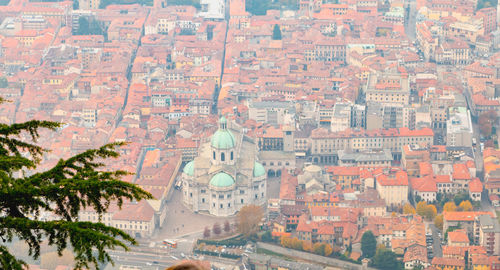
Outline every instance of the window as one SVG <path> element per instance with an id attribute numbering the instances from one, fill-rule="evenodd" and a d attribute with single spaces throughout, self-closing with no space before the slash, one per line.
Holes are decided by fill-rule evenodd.
<path id="1" fill-rule="evenodd" d="M 191 192 L 190 195 L 191 199 L 193 196 L 193 194 Z"/>
<path id="2" fill-rule="evenodd" d="M 215 203 L 213 203 L 213 207 L 215 207 Z"/>
<path id="3" fill-rule="evenodd" d="M 220 204 L 220 208 L 222 209 L 223 208 L 223 204 Z"/>
<path id="4" fill-rule="evenodd" d="M 228 208 L 230 208 L 231 207 L 231 203 L 228 203 Z"/>
<path id="5" fill-rule="evenodd" d="M 234 156 L 233 152 L 231 150 L 230 159 L 233 160 Z"/>
<path id="6" fill-rule="evenodd" d="M 205 203 L 205 198 L 202 198 L 202 203 Z"/>
<path id="7" fill-rule="evenodd" d="M 244 190 L 240 190 L 240 194 L 244 194 L 245 193 Z"/>
<path id="8" fill-rule="evenodd" d="M 216 195 L 214 194 L 212 194 L 212 198 L 216 198 Z"/>
<path id="9" fill-rule="evenodd" d="M 231 198 L 231 194 L 228 194 L 227 197 L 229 200 Z"/>
<path id="10" fill-rule="evenodd" d="M 244 203 L 244 199 L 241 199 L 241 203 L 243 204 Z"/>
<path id="11" fill-rule="evenodd" d="M 224 195 L 222 193 L 220 196 L 219 194 L 219 199 L 224 199 Z"/>
<path id="12" fill-rule="evenodd" d="M 216 154 L 214 150 L 213 153 L 213 160 L 216 160 Z"/>
<path id="13" fill-rule="evenodd" d="M 206 190 L 202 189 L 200 192 L 203 194 L 207 193 L 206 192 Z"/>
<path id="14" fill-rule="evenodd" d="M 221 153 L 221 161 L 225 161 L 225 153 Z"/>

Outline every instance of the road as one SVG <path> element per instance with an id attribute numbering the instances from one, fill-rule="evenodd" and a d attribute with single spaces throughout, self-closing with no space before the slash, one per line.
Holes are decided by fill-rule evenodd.
<path id="1" fill-rule="evenodd" d="M 414 1 L 410 1 L 408 2 L 409 10 L 406 15 L 405 22 L 405 32 L 408 37 L 413 41 L 416 39 L 416 17 L 417 13 L 416 6 L 416 2 Z"/>
<path id="2" fill-rule="evenodd" d="M 429 226 L 430 230 L 431 228 L 432 233 L 433 245 L 432 243 L 433 249 L 433 253 L 434 257 L 442 257 L 442 247 L 441 243 L 442 239 L 439 237 L 439 233 L 440 231 L 434 224 L 430 223 Z"/>
<path id="3" fill-rule="evenodd" d="M 178 258 L 174 258 L 171 256 L 166 254 L 152 253 L 136 252 L 132 251 L 128 252 L 115 250 L 113 251 L 109 251 L 110 255 L 114 262 L 118 265 L 125 265 L 142 267 L 147 266 L 157 266 L 161 269 L 164 269 L 176 263 Z"/>

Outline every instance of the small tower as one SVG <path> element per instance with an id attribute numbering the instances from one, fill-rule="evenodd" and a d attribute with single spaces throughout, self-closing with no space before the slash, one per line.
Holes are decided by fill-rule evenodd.
<path id="1" fill-rule="evenodd" d="M 236 160 L 235 152 L 236 142 L 235 138 L 231 131 L 228 128 L 228 123 L 226 118 L 223 115 L 219 120 L 219 128 L 213 135 L 211 139 L 212 157 L 212 164 L 219 164 L 234 165 Z"/>

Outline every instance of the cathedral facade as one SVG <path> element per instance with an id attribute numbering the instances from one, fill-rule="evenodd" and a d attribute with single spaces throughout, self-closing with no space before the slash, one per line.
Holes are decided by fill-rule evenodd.
<path id="1" fill-rule="evenodd" d="M 210 141 L 201 145 L 198 151 L 199 155 L 192 161 L 186 164 L 183 170 L 182 179 L 183 202 L 195 212 L 204 212 L 216 216 L 230 216 L 236 214 L 243 206 L 251 204 L 262 205 L 266 202 L 266 172 L 264 168 L 257 160 L 258 151 L 254 141 L 236 128 L 228 128 L 228 123 L 225 117 L 221 117 L 219 121 L 219 128 L 213 135 Z"/>

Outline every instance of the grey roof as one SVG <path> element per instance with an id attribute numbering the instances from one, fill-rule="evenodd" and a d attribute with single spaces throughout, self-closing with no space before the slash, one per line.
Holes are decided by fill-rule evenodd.
<path id="1" fill-rule="evenodd" d="M 482 231 L 488 233 L 500 233 L 500 225 L 497 219 L 492 218 L 490 215 L 479 215 L 478 218 Z"/>
<path id="2" fill-rule="evenodd" d="M 380 151 L 374 151 L 354 152 L 350 152 L 343 150 L 339 150 L 338 153 L 339 160 L 352 160 L 356 162 L 373 161 L 392 161 L 393 157 L 391 151 L 388 149 L 383 149 Z"/>
<path id="3" fill-rule="evenodd" d="M 294 108 L 293 104 L 289 102 L 270 101 L 261 101 L 259 102 L 252 102 L 250 105 L 250 107 L 259 108 L 290 108 L 290 109 Z"/>

